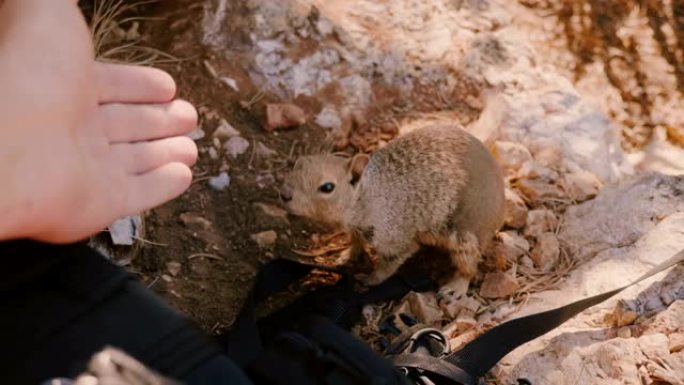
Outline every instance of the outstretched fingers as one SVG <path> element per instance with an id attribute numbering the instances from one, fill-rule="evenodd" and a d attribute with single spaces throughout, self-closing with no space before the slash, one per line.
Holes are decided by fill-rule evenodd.
<path id="1" fill-rule="evenodd" d="M 179 196 L 190 186 L 192 175 L 190 167 L 197 160 L 197 147 L 191 139 L 181 136 L 197 126 L 197 112 L 189 103 L 182 101 L 172 101 L 176 93 L 176 85 L 170 75 L 163 71 L 147 67 L 98 63 L 95 67 L 96 83 L 99 107 L 98 112 L 98 124 L 110 144 L 113 158 L 127 175 L 124 213 L 130 214 L 139 213 L 155 207 Z"/>
<path id="2" fill-rule="evenodd" d="M 113 144 L 111 148 L 113 154 L 126 173 L 134 175 L 146 173 L 169 163 L 179 162 L 191 167 L 196 162 L 198 154 L 197 148 L 193 140 L 187 137 L 181 136 L 143 142 Z"/>
<path id="3" fill-rule="evenodd" d="M 159 104 L 131 104 L 113 103 L 100 106 L 98 116 L 99 124 L 110 143 L 132 142 L 139 141 L 157 139 L 186 134 L 197 127 L 197 113 L 195 109 L 190 103 L 180 100 L 176 100 L 169 103 Z"/>
<path id="4" fill-rule="evenodd" d="M 185 164 L 176 162 L 177 163 L 170 163 L 148 172 L 140 175 L 131 176 L 127 184 L 128 190 L 125 212 L 128 214 L 136 214 L 155 207 L 179 196 L 189 187 L 192 180 L 192 173 L 189 167 Z"/>
<path id="5" fill-rule="evenodd" d="M 158 69 L 140 66 L 102 63 L 96 63 L 95 72 L 98 100 L 100 104 L 111 103 L 166 103 L 171 101 L 176 93 L 176 85 L 172 77 L 167 73 Z"/>

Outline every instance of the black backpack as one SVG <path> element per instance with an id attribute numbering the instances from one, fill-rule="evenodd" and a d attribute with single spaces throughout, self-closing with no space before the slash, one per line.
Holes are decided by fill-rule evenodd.
<path id="1" fill-rule="evenodd" d="M 583 299 L 555 309 L 515 319 L 496 326 L 455 352 L 450 352 L 449 339 L 438 330 L 415 325 L 401 335 L 381 354 L 374 351 L 348 330 L 359 320 L 364 305 L 400 298 L 410 291 L 422 291 L 434 288 L 434 283 L 422 276 L 397 275 L 363 293 L 354 292 L 351 278 L 345 277 L 334 286 L 321 288 L 302 297 L 290 305 L 260 320 L 255 317 L 255 305 L 272 295 L 286 290 L 289 285 L 308 274 L 314 267 L 283 259 L 273 261 L 263 266 L 259 272 L 252 291 L 230 332 L 220 337 L 219 342 L 257 385 L 299 384 L 304 385 L 352 385 L 361 384 L 472 385 L 480 383 L 483 376 L 506 355 L 519 346 L 550 331 L 578 313 L 611 297 L 630 286 L 643 280 L 684 260 L 684 249 L 677 254 L 624 287 Z M 527 383 L 523 378 L 518 383 Z"/>
<path id="2" fill-rule="evenodd" d="M 257 385 L 296 384 L 300 385 L 411 384 L 476 384 L 501 358 L 520 345 L 546 333 L 583 310 L 605 300 L 632 285 L 684 260 L 684 250 L 624 287 L 584 299 L 559 308 L 505 322 L 485 333 L 456 352 L 451 352 L 448 340 L 439 330 L 413 325 L 380 354 L 348 331 L 359 319 L 364 305 L 400 298 L 410 291 L 421 291 L 435 288 L 426 277 L 399 274 L 363 293 L 354 292 L 352 280 L 347 276 L 333 286 L 322 287 L 303 296 L 291 304 L 259 320 L 255 316 L 256 305 L 307 275 L 314 267 L 287 260 L 274 260 L 261 268 L 249 297 L 230 331 L 212 343 L 193 325 L 124 272 L 84 245 L 54 246 L 22 241 L 0 243 L 0 254 L 7 263 L 0 287 L 1 331 L 4 348 L 0 354 L 0 383 L 33 384 L 54 377 L 74 377 L 85 369 L 88 358 L 108 344 L 116 341 L 118 348 L 155 371 L 173 378 L 186 378 L 196 367 L 218 359 L 217 372 L 205 371 L 201 380 L 188 379 L 188 385 L 202 384 L 213 385 L 250 381 Z M 235 367 L 222 353 L 231 357 L 248 376 L 249 380 L 237 369 L 226 372 L 226 362 Z M 151 375 L 151 383 L 160 383 Z"/>

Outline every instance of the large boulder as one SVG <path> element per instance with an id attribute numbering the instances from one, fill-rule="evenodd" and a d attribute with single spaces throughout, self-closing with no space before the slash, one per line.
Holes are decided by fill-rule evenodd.
<path id="1" fill-rule="evenodd" d="M 684 383 L 684 357 L 681 351 L 669 350 L 670 343 L 684 327 L 684 266 L 679 266 L 636 285 L 613 298 L 582 313 L 551 332 L 517 349 L 502 360 L 496 373 L 502 383 L 514 383 L 516 378 L 526 378 L 534 384 L 649 384 L 665 381 L 671 383 Z M 647 175 L 604 188 L 595 199 L 569 209 L 563 218 L 564 228 L 558 236 L 582 262 L 555 290 L 533 294 L 515 317 L 550 309 L 595 294 L 623 286 L 684 248 L 684 177 L 656 175 Z M 617 323 L 614 313 L 626 306 L 633 315 L 626 326 Z"/>

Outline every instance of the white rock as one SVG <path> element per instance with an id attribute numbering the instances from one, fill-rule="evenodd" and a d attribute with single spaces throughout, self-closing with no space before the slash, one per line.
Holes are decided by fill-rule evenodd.
<path id="1" fill-rule="evenodd" d="M 611 321 L 612 326 L 621 327 L 633 324 L 639 315 L 634 308 L 630 307 L 627 301 L 618 301 L 612 313 L 609 317 Z"/>
<path id="2" fill-rule="evenodd" d="M 206 135 L 204 131 L 201 127 L 197 127 L 192 131 L 185 135 L 195 141 L 199 140 L 205 137 L 205 135 Z"/>
<path id="3" fill-rule="evenodd" d="M 142 218 L 138 215 L 133 216 L 129 216 L 118 219 L 108 227 L 108 230 L 113 243 L 116 245 L 124 245 L 128 246 L 133 245 L 136 239 L 140 236 L 140 232 L 142 229 Z"/>
<path id="4" fill-rule="evenodd" d="M 656 127 L 652 140 L 642 150 L 626 155 L 629 161 L 636 170 L 643 172 L 655 172 L 670 175 L 680 175 L 684 174 L 684 156 L 682 156 L 682 147 L 672 143 L 667 137 L 667 133 L 664 128 Z M 679 108 L 672 108 L 673 112 Z"/>
<path id="5" fill-rule="evenodd" d="M 505 209 L 504 224 L 509 227 L 516 228 L 521 228 L 525 225 L 527 218 L 528 210 L 527 206 L 521 197 L 512 189 L 506 188 L 505 191 Z"/>
<path id="6" fill-rule="evenodd" d="M 580 170 L 566 174 L 564 177 L 564 188 L 569 197 L 577 202 L 581 202 L 595 197 L 602 185 L 596 176 L 589 172 Z"/>
<path id="7" fill-rule="evenodd" d="M 233 158 L 235 158 L 240 155 L 244 154 L 246 152 L 250 145 L 249 141 L 240 136 L 235 136 L 227 140 L 224 144 L 224 149 L 226 153 Z"/>
<path id="8" fill-rule="evenodd" d="M 521 257 L 519 262 L 521 266 L 527 267 L 528 268 L 532 268 L 534 267 L 534 263 L 530 257 L 528 256 L 524 256 L 522 257 Z"/>
<path id="9" fill-rule="evenodd" d="M 496 376 L 504 383 L 511 383 L 517 378 L 527 378 L 531 383 L 567 385 L 581 384 L 600 385 L 637 384 L 658 382 L 672 384 L 684 383 L 684 357 L 680 354 L 672 354 L 670 348 L 670 339 L 656 327 L 649 326 L 643 334 L 635 336 L 629 328 L 622 328 L 627 334 L 618 331 L 618 336 L 623 335 L 623 338 L 611 338 L 609 331 L 599 329 L 591 330 L 568 329 L 565 334 L 551 339 L 546 347 L 528 355 L 511 367 L 499 366 L 505 369 Z M 679 312 L 684 302 L 680 301 L 669 308 L 664 314 Z M 684 324 L 681 318 L 673 325 L 682 328 Z"/>
<path id="10" fill-rule="evenodd" d="M 216 148 L 212 146 L 211 148 L 210 146 L 207 152 L 208 152 L 209 156 L 212 160 L 215 160 L 219 158 L 218 152 Z"/>
<path id="11" fill-rule="evenodd" d="M 476 329 L 470 329 L 465 332 L 460 334 L 455 337 L 450 339 L 450 346 L 453 351 L 459 350 L 468 343 L 475 339 L 479 335 L 479 331 Z"/>
<path id="12" fill-rule="evenodd" d="M 652 174 L 640 177 L 628 179 L 618 184 L 604 187 L 595 199 L 569 208 L 564 217 L 561 237 L 570 248 L 572 254 L 579 253 L 580 257 L 591 254 L 610 246 L 629 245 L 638 240 L 643 234 L 652 229 L 664 218 L 670 214 L 684 211 L 684 176 L 669 176 Z"/>
<path id="13" fill-rule="evenodd" d="M 684 372 L 681 357 L 670 353 L 668 335 L 682 329 L 684 320 L 684 266 L 679 266 L 669 271 L 661 273 L 588 310 L 544 336 L 512 352 L 501 363 L 497 377 L 503 384 L 522 376 L 535 383 L 573 384 L 577 382 L 589 384 L 640 383 L 639 375 L 647 375 L 646 379 L 665 378 L 676 383 L 684 381 L 681 377 Z M 684 178 L 651 175 L 604 187 L 595 199 L 571 208 L 566 212 L 560 237 L 572 250 L 573 257 L 584 261 L 560 285 L 557 290 L 532 294 L 526 304 L 515 316 L 520 316 L 550 309 L 583 298 L 622 286 L 684 248 L 684 203 L 680 198 Z M 644 320 L 639 327 L 646 325 L 649 329 L 628 339 L 613 339 L 616 335 L 605 329 L 603 320 L 614 312 L 616 301 L 630 301 L 634 308 L 628 308 L 620 324 L 637 321 L 656 313 L 655 318 Z M 638 367 L 648 367 L 647 371 L 638 371 Z M 683 369 L 665 371 L 665 367 Z M 665 366 L 653 364 L 668 362 Z"/>
<path id="14" fill-rule="evenodd" d="M 358 74 L 352 74 L 354 75 L 347 76 L 340 79 L 340 85 L 344 93 L 347 104 L 345 105 L 353 107 L 356 109 L 365 109 L 370 104 L 373 93 L 370 81 Z"/>
<path id="15" fill-rule="evenodd" d="M 211 0 L 204 8 L 204 12 L 202 20 L 202 28 L 203 32 L 202 41 L 205 44 L 216 47 L 226 45 L 227 39 L 222 30 L 228 9 L 229 0 Z"/>
<path id="16" fill-rule="evenodd" d="M 501 129 L 503 139 L 522 142 L 540 138 L 551 140 L 561 147 L 563 160 L 573 162 L 596 175 L 603 181 L 615 181 L 620 177 L 631 172 L 631 166 L 626 161 L 614 129 L 606 117 L 591 106 L 581 101 L 571 87 L 568 91 L 558 89 L 553 91 L 541 90 L 526 93 L 524 97 L 518 94 L 505 97 L 508 107 L 506 113 L 507 118 Z M 547 110 L 543 108 L 543 102 L 557 104 L 563 113 L 550 117 Z"/>
<path id="17" fill-rule="evenodd" d="M 518 289 L 519 285 L 515 276 L 506 272 L 488 272 L 485 276 L 479 292 L 480 296 L 491 299 L 508 297 Z"/>
<path id="18" fill-rule="evenodd" d="M 228 86 L 232 89 L 237 92 L 239 91 L 239 88 L 236 80 L 232 78 L 225 76 L 221 76 L 223 77 L 220 77 L 221 82 L 222 82 Z"/>
<path id="19" fill-rule="evenodd" d="M 269 131 L 296 127 L 305 124 L 307 120 L 307 117 L 305 111 L 297 105 L 288 103 L 271 103 L 266 105 L 266 123 L 265 128 Z"/>
<path id="20" fill-rule="evenodd" d="M 208 220 L 199 215 L 191 213 L 181 213 L 179 218 L 183 224 L 187 227 L 191 228 L 195 227 L 196 228 L 200 228 L 206 230 L 211 229 L 212 223 Z"/>
<path id="21" fill-rule="evenodd" d="M 212 135 L 212 137 L 217 139 L 221 141 L 234 137 L 239 136 L 240 132 L 224 119 L 221 119 L 217 127 Z"/>
<path id="22" fill-rule="evenodd" d="M 441 320 L 442 318 L 442 311 L 439 307 L 434 293 L 421 293 L 411 292 L 406 296 L 402 302 L 406 302 L 408 305 L 412 315 L 414 315 L 419 322 L 427 325 L 431 325 Z"/>
<path id="23" fill-rule="evenodd" d="M 214 189 L 218 191 L 221 191 L 227 188 L 230 184 L 230 178 L 227 172 L 221 172 L 218 176 L 210 178 L 208 182 L 209 185 Z"/>
<path id="24" fill-rule="evenodd" d="M 473 316 L 469 315 L 459 315 L 452 323 L 455 328 L 457 333 L 461 334 L 477 326 L 477 322 Z"/>
<path id="25" fill-rule="evenodd" d="M 470 315 L 475 314 L 481 305 L 479 301 L 467 295 L 464 295 L 459 298 L 451 300 L 447 302 L 440 303 L 441 308 L 443 309 L 444 313 L 448 318 L 453 319 L 457 317 L 462 312 L 466 315 Z"/>
<path id="26" fill-rule="evenodd" d="M 276 226 L 285 226 L 289 225 L 288 215 L 287 211 L 279 207 L 270 204 L 264 203 L 255 203 L 254 206 L 256 213 L 256 221 L 258 225 L 265 225 L 270 224 Z"/>
<path id="27" fill-rule="evenodd" d="M 558 225 L 558 219 L 552 211 L 547 209 L 536 209 L 528 212 L 526 226 L 523 233 L 527 236 L 536 237 L 546 232 L 551 232 L 555 230 Z"/>
<path id="28" fill-rule="evenodd" d="M 342 124 L 342 120 L 339 114 L 335 108 L 331 106 L 325 106 L 321 111 L 316 117 L 314 122 L 318 125 L 324 128 L 337 130 L 341 128 Z"/>
<path id="29" fill-rule="evenodd" d="M 561 201 L 565 198 L 564 191 L 556 184 L 540 179 L 520 179 L 516 181 L 515 186 L 522 194 L 525 197 L 532 207 L 537 207 L 548 201 L 552 202 Z"/>
<path id="30" fill-rule="evenodd" d="M 180 272 L 182 268 L 182 266 L 179 262 L 175 261 L 170 261 L 166 263 L 167 270 L 171 276 L 176 277 Z"/>
<path id="31" fill-rule="evenodd" d="M 558 170 L 561 166 L 562 156 L 562 147 L 555 141 L 548 138 L 535 138 L 528 143 L 529 149 L 536 162 L 545 167 Z"/>
<path id="32" fill-rule="evenodd" d="M 265 249 L 269 249 L 273 247 L 277 241 L 278 235 L 274 230 L 268 230 L 251 235 L 250 238 L 260 247 Z"/>
<path id="33" fill-rule="evenodd" d="M 269 157 L 279 154 L 274 150 L 268 147 L 264 144 L 262 142 L 258 141 L 255 146 L 256 148 L 255 150 L 258 155 L 264 157 Z"/>
<path id="34" fill-rule="evenodd" d="M 530 249 L 530 244 L 526 239 L 515 231 L 505 231 L 498 234 L 500 242 L 497 244 L 501 247 L 496 251 L 499 251 L 505 255 L 508 260 L 517 261 L 519 257 L 527 254 Z"/>
<path id="35" fill-rule="evenodd" d="M 262 189 L 273 185 L 276 181 L 274 175 L 270 173 L 265 173 L 267 174 L 260 174 L 255 177 L 255 184 L 256 184 L 258 188 Z"/>
<path id="36" fill-rule="evenodd" d="M 527 148 L 520 143 L 516 143 L 504 141 L 496 141 L 494 144 L 494 150 L 493 152 L 496 159 L 503 168 L 508 170 L 517 171 L 524 163 L 532 160 L 532 156 Z"/>
<path id="37" fill-rule="evenodd" d="M 321 36 L 325 36 L 332 33 L 334 29 L 333 25 L 330 21 L 323 17 L 321 17 L 317 20 L 316 24 L 316 28 L 318 32 Z"/>
<path id="38" fill-rule="evenodd" d="M 675 353 L 684 350 L 684 332 L 675 332 L 677 333 L 673 333 L 668 336 L 669 342 L 669 346 L 668 346 L 671 353 Z"/>
<path id="39" fill-rule="evenodd" d="M 533 261 L 535 266 L 543 271 L 548 272 L 557 264 L 560 253 L 560 245 L 555 233 L 546 232 L 541 234 L 537 238 L 537 242 L 530 255 L 530 257 Z"/>
<path id="40" fill-rule="evenodd" d="M 543 165 L 535 160 L 531 160 L 524 163 L 520 168 L 516 174 L 517 178 L 530 179 L 538 179 L 542 180 L 546 182 L 553 182 L 559 179 L 559 173 L 556 171 L 548 167 Z"/>

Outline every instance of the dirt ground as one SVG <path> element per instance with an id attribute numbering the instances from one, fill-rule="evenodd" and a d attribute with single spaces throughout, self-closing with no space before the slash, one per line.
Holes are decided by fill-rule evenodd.
<path id="1" fill-rule="evenodd" d="M 266 103 L 281 102 L 276 96 L 262 93 L 252 82 L 246 71 L 245 35 L 249 28 L 247 18 L 240 15 L 246 11 L 240 1 L 232 2 L 229 10 L 235 30 L 230 57 L 219 57 L 203 47 L 201 40 L 202 2 L 190 0 L 168 0 L 140 8 L 141 15 L 150 18 L 141 22 L 140 31 L 145 45 L 177 58 L 157 65 L 171 73 L 179 85 L 179 96 L 197 105 L 205 137 L 197 141 L 201 157 L 194 168 L 195 180 L 189 191 L 179 198 L 146 214 L 143 239 L 130 249 L 119 249 L 121 254 L 132 256 L 126 263 L 128 269 L 177 308 L 197 321 L 206 330 L 216 334 L 231 324 L 260 263 L 277 255 L 293 256 L 292 249 L 303 249 L 317 232 L 326 232 L 301 220 L 265 215 L 255 204 L 278 205 L 278 181 L 299 153 L 309 152 L 321 146 L 325 138 L 322 130 L 311 124 L 285 131 L 269 132 L 264 127 Z M 428 89 L 417 89 L 410 103 L 399 99 L 393 89 L 373 84 L 374 97 L 370 121 L 355 125 L 347 151 L 370 149 L 396 135 L 396 121 L 409 114 L 440 109 L 458 110 L 460 106 L 440 106 L 444 99 Z M 579 79 L 594 60 L 611 61 L 609 54 L 596 47 L 616 46 L 629 61 L 637 63 L 638 59 L 628 46 L 620 46 L 615 39 L 615 20 L 623 18 L 634 4 L 606 8 L 601 15 L 584 15 L 594 23 L 584 23 L 584 30 L 578 30 L 569 22 L 559 27 L 566 31 L 567 44 L 576 60 L 569 62 L 567 70 Z M 622 93 L 623 99 L 634 107 L 634 120 L 643 120 L 635 129 L 624 133 L 626 148 L 641 147 L 652 136 L 651 129 L 660 123 L 653 121 L 651 105 L 656 102 L 650 99 L 638 81 L 643 78 L 638 67 L 631 66 L 635 74 L 609 73 L 609 78 Z M 251 143 L 246 153 L 232 158 L 219 149 L 217 158 L 209 155 L 213 144 L 212 134 L 224 118 Z M 541 13 L 555 12 L 563 20 L 570 20 L 573 12 L 582 13 L 584 8 L 567 1 L 549 2 L 519 1 Z M 279 235 L 274 248 L 260 248 L 251 236 L 271 229 Z M 228 188 L 218 191 L 209 186 L 207 179 L 229 169 L 230 183 Z M 320 110 L 320 102 L 312 98 L 299 97 L 291 101 L 310 113 Z M 239 92 L 217 79 L 216 72 L 237 80 Z M 479 112 L 465 106 L 459 110 L 467 119 L 475 119 Z M 669 45 L 673 49 L 668 61 L 681 59 L 681 47 Z M 630 76 L 637 80 L 637 87 L 621 85 L 627 82 L 620 76 Z M 676 73 L 677 87 L 681 91 L 681 65 Z M 673 25 L 678 37 L 684 36 L 680 25 Z M 676 128 L 668 128 L 670 135 L 677 135 Z"/>
<path id="2" fill-rule="evenodd" d="M 288 162 L 291 151 L 299 151 L 298 142 L 315 143 L 320 139 L 315 130 L 303 127 L 293 131 L 270 133 L 262 129 L 264 104 L 271 100 L 267 95 L 247 109 L 239 103 L 250 100 L 259 92 L 240 69 L 238 56 L 233 60 L 216 60 L 201 47 L 197 20 L 201 19 L 202 3 L 193 1 L 166 1 L 143 9 L 144 15 L 157 19 L 144 22 L 141 29 L 147 45 L 180 59 L 176 62 L 156 65 L 171 73 L 177 81 L 179 97 L 191 101 L 200 111 L 201 128 L 208 134 L 197 142 L 201 152 L 198 163 L 193 168 L 195 179 L 190 189 L 179 198 L 146 214 L 144 239 L 130 252 L 134 255 L 128 269 L 137 274 L 143 282 L 167 299 L 171 304 L 197 321 L 208 331 L 217 332 L 229 325 L 248 290 L 259 263 L 276 254 L 288 252 L 290 240 L 308 236 L 306 225 L 275 223 L 269 218 L 256 214 L 254 203 L 278 204 L 277 178 Z M 212 146 L 212 133 L 221 119 L 225 119 L 252 143 L 248 152 L 231 160 L 220 150 L 218 160 L 207 156 L 207 149 Z M 260 249 L 250 235 L 266 230 L 277 230 L 281 238 L 273 251 Z M 208 186 L 208 178 L 219 174 L 221 167 L 230 169 L 230 186 L 221 192 Z M 205 62 L 238 80 L 240 92 L 217 83 Z M 259 142 L 278 153 L 266 160 L 253 150 Z M 204 218 L 210 222 L 206 225 L 181 221 L 181 217 Z"/>

